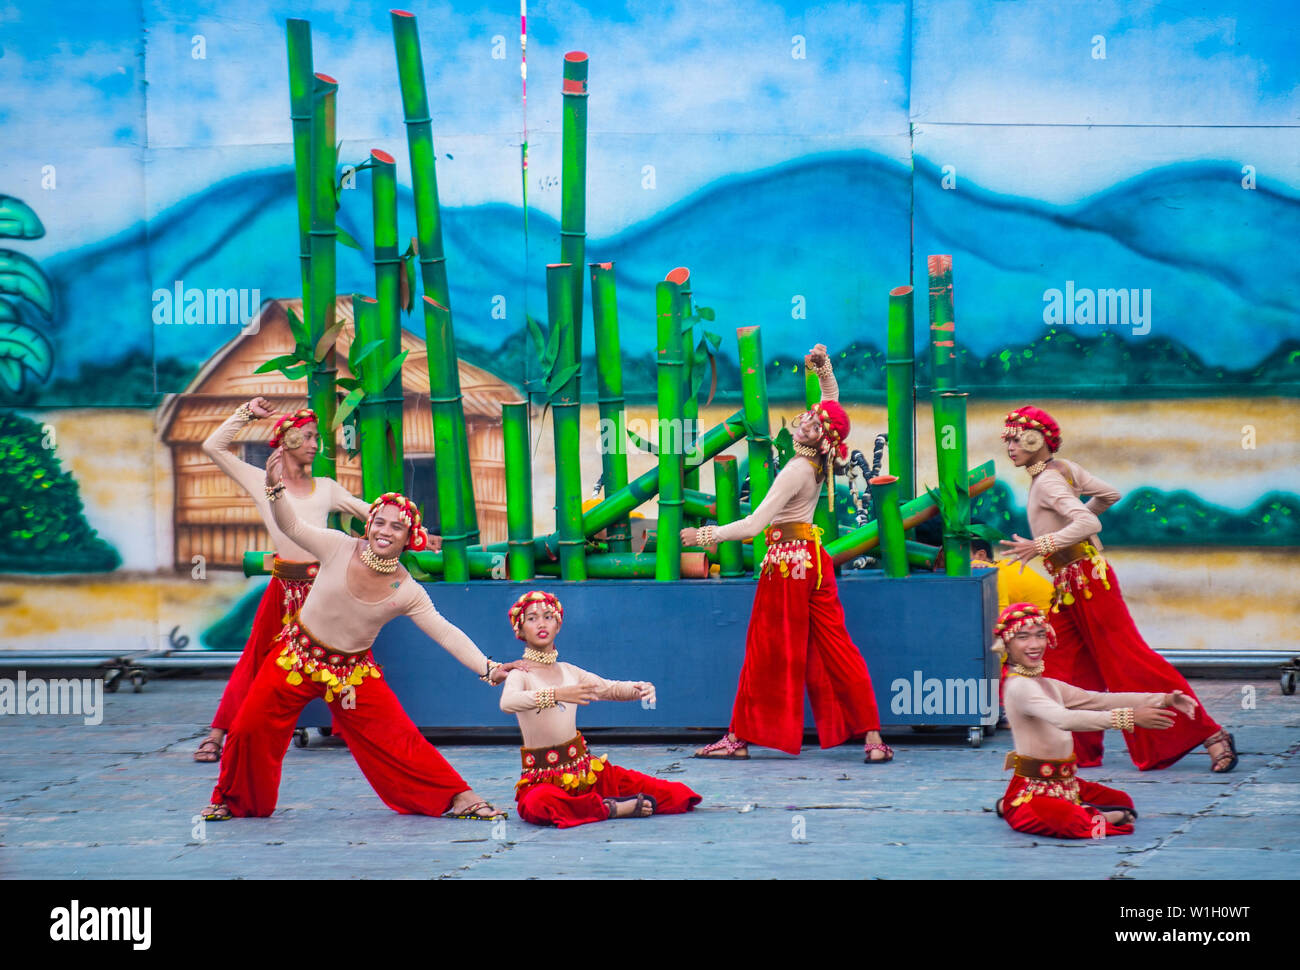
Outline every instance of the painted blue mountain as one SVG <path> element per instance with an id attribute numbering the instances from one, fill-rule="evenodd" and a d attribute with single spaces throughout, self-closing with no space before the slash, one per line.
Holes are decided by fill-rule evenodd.
<path id="1" fill-rule="evenodd" d="M 1150 334 L 1134 337 L 1131 327 L 1105 327 L 1139 349 L 1148 337 L 1172 339 L 1212 366 L 1239 368 L 1258 362 L 1285 341 L 1300 339 L 1300 267 L 1284 255 L 1300 231 L 1300 199 L 1265 189 L 1244 191 L 1228 167 L 1207 163 L 1157 169 L 1070 208 L 989 193 L 964 182 L 960 191 L 944 192 L 930 163 L 918 159 L 916 176 L 880 155 L 859 152 L 808 157 L 757 173 L 730 177 L 609 239 L 588 239 L 587 259 L 617 262 L 623 349 L 631 357 L 654 352 L 653 284 L 677 264 L 692 267 L 697 302 L 715 308 L 724 351 L 734 352 L 734 326 L 761 324 L 768 358 L 800 354 L 812 343 L 883 345 L 888 290 L 909 280 L 912 197 L 915 188 L 918 345 L 926 339 L 925 254 L 953 253 L 958 341 L 977 356 L 1032 342 L 1045 334 L 1044 294 L 1054 287 L 1150 289 Z M 72 379 L 86 367 L 142 354 L 184 365 L 170 375 L 197 366 L 237 332 L 232 324 L 155 324 L 153 292 L 175 288 L 258 290 L 261 299 L 300 296 L 293 175 L 288 168 L 231 178 L 114 238 L 45 261 L 57 293 L 55 378 Z M 544 265 L 559 257 L 559 226 L 554 220 L 532 210 L 526 249 L 521 210 L 504 204 L 444 210 L 444 231 L 457 336 L 468 343 L 492 349 L 523 328 L 524 311 L 545 318 Z M 339 223 L 365 246 L 369 240 L 369 187 L 363 173 L 356 189 L 344 191 Z M 339 247 L 338 292 L 372 291 L 372 269 L 362 253 Z M 415 234 L 409 194 L 399 198 L 402 236 Z M 495 297 L 505 297 L 506 317 L 493 316 Z M 408 318 L 409 329 L 423 332 L 419 315 Z M 1079 325 L 1074 332 L 1094 336 L 1100 328 Z M 583 349 L 591 347 L 589 307 Z"/>

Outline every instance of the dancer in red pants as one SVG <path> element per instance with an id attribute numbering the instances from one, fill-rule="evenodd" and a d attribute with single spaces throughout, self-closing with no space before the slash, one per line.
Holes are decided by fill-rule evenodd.
<path id="1" fill-rule="evenodd" d="M 835 747 L 852 737 L 866 734 L 865 761 L 875 763 L 892 760 L 893 751 L 879 735 L 879 715 L 866 662 L 848 635 L 831 560 L 821 544 L 821 530 L 810 524 L 823 482 L 832 471 L 836 455 L 845 458 L 849 419 L 838 402 L 838 387 L 825 347 L 819 343 L 804 360 L 819 377 L 823 401 L 794 421 L 795 457 L 781 470 L 768 494 L 750 516 L 732 524 L 681 530 L 682 545 L 714 546 L 717 542 L 749 538 L 766 528 L 767 547 L 747 635 L 745 657 L 728 735 L 694 752 L 700 758 L 747 759 L 749 742 L 798 755 L 802 745 L 805 685 L 812 705 L 821 747 Z"/>
<path id="2" fill-rule="evenodd" d="M 702 798 L 684 784 L 662 780 L 609 763 L 608 756 L 592 757 L 576 725 L 577 707 L 598 700 L 655 702 L 655 686 L 646 682 L 609 681 L 573 665 L 559 662 L 554 642 L 563 620 L 563 609 L 558 599 L 548 592 L 534 591 L 523 594 L 510 608 L 509 617 L 517 638 L 525 641 L 524 660 L 534 664 L 529 670 L 513 670 L 507 678 L 501 700 L 501 710 L 517 714 L 523 738 L 521 777 L 515 789 L 520 817 L 531 823 L 565 828 L 612 819 L 689 812 Z"/>
<path id="3" fill-rule="evenodd" d="M 264 491 L 264 470 L 238 459 L 229 449 L 239 432 L 250 422 L 272 415 L 268 401 L 260 397 L 243 404 L 204 441 L 202 448 L 209 458 L 253 499 L 275 551 L 272 576 L 260 602 L 245 646 L 224 691 L 209 732 L 193 756 L 195 761 L 209 763 L 220 761 L 223 741 L 277 635 L 303 604 L 319 566 L 312 556 L 283 534 L 274 523 Z M 282 415 L 275 423 L 270 441 L 272 449 L 284 446 L 286 501 L 293 503 L 296 513 L 309 525 L 324 527 L 331 511 L 343 512 L 364 520 L 370 507 L 350 494 L 330 477 L 312 477 L 312 464 L 319 445 L 316 414 L 308 408 L 289 415 Z"/>
<path id="4" fill-rule="evenodd" d="M 463 632 L 440 616 L 426 593 L 398 563 L 403 548 L 424 549 L 428 538 L 415 505 L 403 496 L 387 492 L 371 505 L 364 540 L 305 525 L 285 500 L 278 452 L 267 464 L 266 489 L 277 525 L 295 542 L 319 558 L 321 568 L 299 616 L 289 623 L 276 640 L 277 656 L 262 667 L 234 723 L 221 763 L 221 774 L 204 817 L 211 820 L 270 815 L 276 806 L 282 764 L 299 711 L 314 697 L 321 697 L 330 707 L 334 720 L 361 770 L 383 802 L 399 813 L 490 819 L 504 815 L 472 791 L 470 787 L 420 734 L 382 678 L 369 649 L 384 622 L 403 614 L 483 680 L 499 682 L 519 664 L 493 665 Z"/>
<path id="5" fill-rule="evenodd" d="M 1131 735 L 1137 727 L 1158 731 L 1168 731 L 1176 718 L 1169 708 L 1193 718 L 1198 704 L 1181 690 L 1168 693 L 1102 693 L 1083 690 L 1044 675 L 1044 659 L 1057 644 L 1053 630 L 1042 611 L 1032 604 L 1018 603 L 1003 609 L 993 632 L 1000 641 L 994 648 L 1006 665 L 1003 698 L 1016 749 L 1008 755 L 1005 767 L 1016 771 L 996 809 L 1016 831 L 1062 838 L 1094 838 L 1131 833 L 1138 813 L 1126 793 L 1077 777 L 1072 732 L 1118 728 Z"/>
<path id="6" fill-rule="evenodd" d="M 1120 493 L 1075 463 L 1055 456 L 1062 442 L 1059 425 L 1047 412 L 1029 405 L 1008 414 L 1002 436 L 1013 464 L 1025 468 L 1032 478 L 1026 507 L 1033 540 L 1016 536 L 1000 544 L 1024 564 L 1040 554 L 1056 585 L 1051 621 L 1059 646 L 1047 660 L 1052 678 L 1089 690 L 1131 690 L 1152 686 L 1196 697 L 1184 678 L 1143 640 L 1124 602 L 1117 576 L 1101 552 L 1099 515 L 1120 499 Z M 1133 762 L 1141 771 L 1169 767 L 1202 743 L 1209 752 L 1213 772 L 1230 772 L 1238 762 L 1234 738 L 1203 710 L 1198 718 L 1178 718 L 1170 729 L 1156 735 L 1142 729 L 1125 735 Z M 1076 733 L 1075 750 L 1081 767 L 1101 765 L 1103 748 L 1101 732 Z M 1082 494 L 1092 496 L 1086 504 L 1079 499 Z"/>

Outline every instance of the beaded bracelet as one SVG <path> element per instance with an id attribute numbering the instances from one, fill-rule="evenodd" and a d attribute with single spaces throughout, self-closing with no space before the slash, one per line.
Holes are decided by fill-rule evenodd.
<path id="1" fill-rule="evenodd" d="M 1112 727 L 1131 733 L 1135 730 L 1134 710 L 1131 708 L 1112 709 Z"/>
<path id="2" fill-rule="evenodd" d="M 283 496 L 285 490 L 285 486 L 283 482 L 279 482 L 273 486 L 265 486 L 266 496 L 269 502 L 274 502 Z"/>
<path id="3" fill-rule="evenodd" d="M 1057 551 L 1057 547 L 1053 535 L 1047 534 L 1034 539 L 1034 544 L 1041 557 L 1046 558 Z"/>
<path id="4" fill-rule="evenodd" d="M 555 692 L 555 687 L 550 687 L 537 690 L 537 712 L 539 713 L 548 708 L 556 707 Z"/>
<path id="5" fill-rule="evenodd" d="M 716 527 L 711 525 L 707 525 L 697 529 L 697 544 L 701 546 L 708 547 L 716 545 L 717 541 L 715 537 Z"/>
<path id="6" fill-rule="evenodd" d="M 492 680 L 492 673 L 502 665 L 493 661 L 490 657 L 486 659 L 485 670 L 484 674 L 480 675 L 479 679 L 491 686 L 496 686 Z"/>
<path id="7" fill-rule="evenodd" d="M 256 420 L 256 416 L 252 412 L 247 402 L 239 406 L 235 411 L 235 415 L 247 423 Z"/>

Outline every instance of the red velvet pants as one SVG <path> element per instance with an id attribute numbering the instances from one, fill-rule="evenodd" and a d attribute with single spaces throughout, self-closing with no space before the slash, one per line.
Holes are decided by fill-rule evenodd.
<path id="1" fill-rule="evenodd" d="M 579 795 L 571 794 L 558 786 L 545 782 L 532 785 L 518 792 L 516 796 L 518 810 L 521 818 L 533 824 L 566 828 L 609 819 L 609 814 L 603 803 L 604 798 L 645 794 L 656 798 L 656 814 L 671 814 L 689 811 L 703 799 L 683 783 L 666 781 L 608 763 L 604 769 L 597 773 L 597 781 L 590 791 Z"/>
<path id="2" fill-rule="evenodd" d="M 1133 824 L 1115 825 L 1106 820 L 1097 821 L 1101 809 L 1134 808 L 1131 798 L 1124 792 L 1076 777 L 1081 805 L 1065 798 L 1037 795 L 1015 807 L 1012 803 L 1028 785 L 1028 779 L 1015 774 L 1008 786 L 1003 803 L 1004 818 L 1014 830 L 1031 834 L 1065 838 L 1092 838 L 1102 831 L 1106 836 L 1132 834 Z"/>
<path id="3" fill-rule="evenodd" d="M 383 802 L 398 813 L 437 816 L 446 812 L 455 796 L 470 787 L 420 733 L 382 678 L 367 677 L 355 690 L 339 693 L 329 704 L 336 726 L 365 777 Z M 285 671 L 271 658 L 263 664 L 235 720 L 222 755 L 220 776 L 212 797 L 213 804 L 226 804 L 235 817 L 270 817 L 276 806 L 282 764 L 299 714 L 312 698 L 323 697 L 327 685 L 307 679 L 296 685 L 288 684 Z"/>
<path id="4" fill-rule="evenodd" d="M 746 653 L 732 714 L 731 731 L 743 741 L 797 755 L 802 747 L 805 685 L 811 702 L 821 748 L 834 747 L 851 738 L 879 728 L 879 714 L 866 662 L 848 634 L 830 556 L 821 547 L 820 589 L 817 568 L 806 568 L 800 577 L 780 575 L 776 570 L 767 571 L 759 578 L 746 643 Z"/>
<path id="5" fill-rule="evenodd" d="M 1119 692 L 1170 692 L 1177 690 L 1196 697 L 1187 682 L 1170 663 L 1150 648 L 1140 635 L 1122 597 L 1121 589 L 1113 568 L 1107 568 L 1108 589 L 1095 577 L 1086 586 L 1091 598 L 1076 590 L 1073 602 L 1048 615 L 1057 639 L 1057 648 L 1046 652 L 1044 675 L 1087 690 Z M 1169 767 L 1221 729 L 1219 724 L 1200 706 L 1193 719 L 1170 709 L 1176 720 L 1168 730 L 1137 729 L 1124 734 L 1134 765 L 1142 771 Z M 1102 764 L 1103 732 L 1076 732 L 1074 748 L 1080 768 Z"/>
<path id="6" fill-rule="evenodd" d="M 289 617 L 297 612 L 311 587 L 311 582 L 285 581 L 273 577 L 265 590 L 256 612 L 247 642 L 225 688 L 211 727 L 224 731 L 230 731 L 241 706 L 271 649 L 272 643 L 282 630 Z"/>

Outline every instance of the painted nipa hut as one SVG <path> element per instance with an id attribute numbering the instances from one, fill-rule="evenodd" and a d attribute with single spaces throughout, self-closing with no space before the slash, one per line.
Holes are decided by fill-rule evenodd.
<path id="1" fill-rule="evenodd" d="M 274 300 L 263 303 L 257 322 L 211 357 L 186 389 L 162 402 L 158 424 L 161 439 L 170 451 L 174 484 L 173 536 L 175 567 L 189 571 L 197 555 L 211 568 L 240 568 L 245 550 L 269 549 L 269 538 L 250 499 L 207 458 L 200 445 L 239 404 L 260 395 L 280 414 L 307 406 L 306 378 L 293 382 L 278 372 L 254 374 L 269 359 L 292 352 L 294 343 L 287 316 L 288 307 L 302 316 L 301 300 Z M 521 400 L 520 390 L 489 372 L 461 361 L 459 368 L 478 521 L 482 542 L 506 541 L 507 533 L 501 403 Z M 401 346 L 409 352 L 402 369 L 405 491 L 423 508 L 429 527 L 437 529 L 437 505 L 434 445 L 425 341 L 403 329 Z M 269 441 L 273 419 L 250 423 L 235 440 L 245 460 L 261 467 L 270 453 Z M 345 360 L 355 334 L 350 297 L 336 300 L 336 321 L 345 323 L 336 341 L 339 376 L 350 376 Z M 353 494 L 361 494 L 360 460 L 337 447 L 336 479 Z"/>

